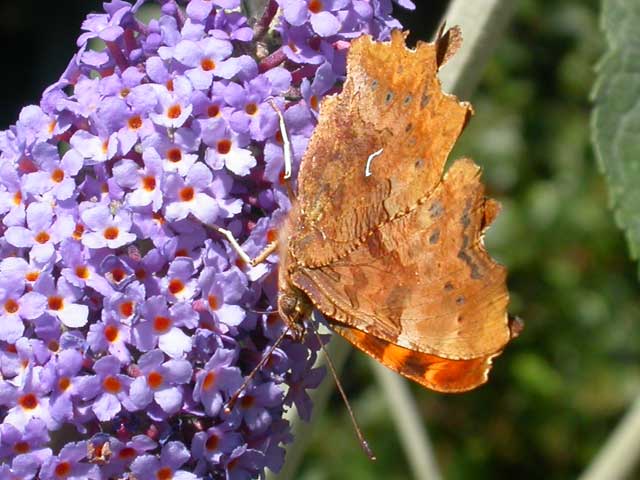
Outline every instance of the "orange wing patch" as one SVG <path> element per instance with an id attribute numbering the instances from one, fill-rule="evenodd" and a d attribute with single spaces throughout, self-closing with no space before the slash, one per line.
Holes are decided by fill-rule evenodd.
<path id="1" fill-rule="evenodd" d="M 355 346 L 389 368 L 426 387 L 440 392 L 451 393 L 468 391 L 482 385 L 487 381 L 492 359 L 495 355 L 467 360 L 450 360 L 400 347 L 358 330 L 344 326 L 333 324 L 332 328 Z"/>

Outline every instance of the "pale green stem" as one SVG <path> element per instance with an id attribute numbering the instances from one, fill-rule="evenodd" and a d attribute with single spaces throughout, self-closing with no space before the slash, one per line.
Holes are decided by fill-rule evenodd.
<path id="1" fill-rule="evenodd" d="M 462 48 L 443 68 L 440 75 L 444 90 L 455 93 L 463 99 L 469 97 L 477 84 L 484 67 L 501 36 L 514 8 L 515 0 L 452 0 L 444 19 L 449 26 L 461 25 L 464 42 Z M 436 480 L 440 478 L 434 454 L 416 406 L 403 378 L 396 376 L 395 380 L 390 381 L 392 373 L 379 373 L 377 377 L 384 380 L 379 383 L 390 401 L 390 410 L 394 411 L 392 417 L 415 476 L 416 480 Z M 308 424 L 300 423 L 294 408 L 287 412 L 286 417 L 292 424 L 295 441 L 287 450 L 287 455 L 284 467 L 278 476 L 268 471 L 267 480 L 288 480 L 295 479 L 298 466 L 310 439 L 314 420 L 322 415 L 328 396 L 335 387 L 332 379 L 327 377 L 321 387 L 311 394 L 314 404 L 314 413 L 312 421 Z M 337 367 L 345 362 L 349 349 L 348 344 L 341 339 L 333 338 L 329 347 L 329 353 Z M 324 362 L 321 355 L 319 362 Z"/>
<path id="2" fill-rule="evenodd" d="M 640 396 L 638 396 L 612 433 L 591 464 L 579 479 L 581 480 L 622 480 L 630 478 L 640 458 Z"/>
<path id="3" fill-rule="evenodd" d="M 379 363 L 372 360 L 372 368 L 379 384 L 386 396 L 389 405 L 388 412 L 394 423 L 412 472 L 415 479 L 424 480 L 440 480 L 442 477 L 439 470 L 431 443 L 422 418 L 411 392 L 407 381 L 402 377 Z"/>

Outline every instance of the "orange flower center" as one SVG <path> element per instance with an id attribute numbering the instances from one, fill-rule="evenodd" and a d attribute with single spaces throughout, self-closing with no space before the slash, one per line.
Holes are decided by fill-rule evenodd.
<path id="1" fill-rule="evenodd" d="M 122 281 L 125 278 L 126 274 L 124 270 L 120 268 L 114 268 L 111 272 L 111 276 L 114 282 L 118 283 Z"/>
<path id="2" fill-rule="evenodd" d="M 163 376 L 160 372 L 153 371 L 147 375 L 147 380 L 150 388 L 152 389 L 156 389 L 160 388 L 163 384 Z"/>
<path id="3" fill-rule="evenodd" d="M 38 405 L 38 400 L 36 396 L 32 393 L 28 393 L 19 398 L 18 403 L 23 409 L 27 410 L 31 410 L 35 409 Z"/>
<path id="4" fill-rule="evenodd" d="M 321 0 L 311 0 L 309 3 L 308 8 L 310 12 L 316 14 L 322 11 L 323 9 L 323 5 Z"/>
<path id="5" fill-rule="evenodd" d="M 62 310 L 62 309 L 64 305 L 64 299 L 59 296 L 56 295 L 48 297 L 48 308 L 51 310 L 57 311 Z"/>
<path id="6" fill-rule="evenodd" d="M 55 476 L 59 478 L 66 478 L 71 472 L 71 465 L 69 462 L 65 461 L 57 464 L 54 470 Z"/>
<path id="7" fill-rule="evenodd" d="M 108 341 L 112 343 L 116 341 L 117 340 L 119 336 L 119 331 L 118 329 L 115 325 L 111 324 L 105 327 L 104 331 L 104 335 L 107 340 Z"/>
<path id="8" fill-rule="evenodd" d="M 153 327 L 155 332 L 159 334 L 165 333 L 171 328 L 172 324 L 171 319 L 167 317 L 161 316 L 156 316 L 153 322 Z"/>
<path id="9" fill-rule="evenodd" d="M 248 409 L 252 407 L 255 403 L 255 397 L 251 395 L 245 395 L 240 401 L 240 406 L 245 409 Z"/>
<path id="10" fill-rule="evenodd" d="M 58 386 L 59 390 L 64 392 L 65 391 L 70 387 L 71 383 L 69 378 L 67 377 L 61 377 L 58 381 Z"/>
<path id="11" fill-rule="evenodd" d="M 109 240 L 113 240 L 117 239 L 119 234 L 119 230 L 117 227 L 113 226 L 108 226 L 110 227 L 105 228 L 103 232 L 103 235 L 105 239 Z"/>
<path id="12" fill-rule="evenodd" d="M 87 266 L 83 265 L 77 265 L 75 269 L 75 273 L 78 278 L 85 279 L 89 278 L 89 270 Z"/>
<path id="13" fill-rule="evenodd" d="M 134 448 L 130 447 L 124 447 L 118 454 L 119 459 L 127 460 L 131 459 L 137 455 L 137 451 Z"/>
<path id="14" fill-rule="evenodd" d="M 193 187 L 189 186 L 182 188 L 179 193 L 179 197 L 181 201 L 186 202 L 192 201 L 194 199 L 195 193 Z"/>
<path id="15" fill-rule="evenodd" d="M 218 447 L 220 438 L 215 434 L 211 434 L 213 435 L 209 436 L 205 443 L 205 446 L 207 450 L 212 451 L 217 449 Z"/>
<path id="16" fill-rule="evenodd" d="M 9 299 L 5 302 L 4 307 L 5 311 L 10 314 L 13 314 L 17 312 L 19 308 L 19 304 L 13 299 Z"/>
<path id="17" fill-rule="evenodd" d="M 120 392 L 122 387 L 120 382 L 118 378 L 114 376 L 110 375 L 105 378 L 103 382 L 103 386 L 104 390 L 108 393 L 115 394 Z"/>
<path id="18" fill-rule="evenodd" d="M 27 272 L 25 275 L 25 279 L 29 282 L 34 282 L 39 278 L 40 272 L 38 271 L 30 271 L 32 272 Z"/>
<path id="19" fill-rule="evenodd" d="M 51 176 L 51 180 L 56 183 L 61 183 L 64 178 L 64 171 L 58 168 L 57 168 L 52 171 Z"/>
<path id="20" fill-rule="evenodd" d="M 172 148 L 168 150 L 167 150 L 166 154 L 167 158 L 170 162 L 176 163 L 182 160 L 182 153 L 180 149 L 178 148 Z"/>
<path id="21" fill-rule="evenodd" d="M 201 68 L 205 71 L 210 71 L 214 69 L 216 65 L 214 61 L 212 59 L 206 58 L 201 61 Z"/>
<path id="22" fill-rule="evenodd" d="M 185 287 L 184 283 L 179 279 L 172 279 L 169 283 L 168 288 L 171 294 L 175 295 L 181 292 Z"/>
<path id="23" fill-rule="evenodd" d="M 252 115 L 256 114 L 258 110 L 258 107 L 255 102 L 254 104 L 253 102 L 248 104 L 245 107 L 245 112 L 250 115 Z"/>
<path id="24" fill-rule="evenodd" d="M 73 231 L 72 235 L 76 240 L 82 239 L 81 238 L 84 232 L 84 226 L 81 224 L 77 223 L 75 226 L 74 233 Z"/>
<path id="25" fill-rule="evenodd" d="M 211 371 L 206 374 L 206 375 L 203 382 L 203 389 L 207 391 L 211 389 L 214 386 L 216 378 L 216 374 L 212 371 Z"/>
<path id="26" fill-rule="evenodd" d="M 50 236 L 46 231 L 42 231 L 35 235 L 34 239 L 37 243 L 41 244 L 45 244 L 46 243 L 50 240 Z"/>
<path id="27" fill-rule="evenodd" d="M 231 149 L 232 143 L 229 139 L 224 139 L 217 142 L 217 150 L 219 154 L 225 155 L 229 153 Z"/>
<path id="28" fill-rule="evenodd" d="M 13 449 L 16 454 L 24 454 L 29 452 L 30 448 L 28 443 L 24 441 L 19 441 L 14 445 Z"/>
<path id="29" fill-rule="evenodd" d="M 319 107 L 319 103 L 318 99 L 316 95 L 312 95 L 310 99 L 310 105 L 313 110 L 318 111 Z"/>
<path id="30" fill-rule="evenodd" d="M 140 116 L 136 115 L 131 117 L 128 121 L 128 125 L 131 130 L 136 130 L 142 127 L 142 120 Z"/>
<path id="31" fill-rule="evenodd" d="M 119 309 L 121 316 L 126 317 L 130 317 L 134 312 L 134 304 L 132 301 L 128 301 L 120 304 Z"/>
<path id="32" fill-rule="evenodd" d="M 220 112 L 220 108 L 218 105 L 214 104 L 215 105 L 210 105 L 207 110 L 207 114 L 209 118 L 214 118 L 219 116 Z"/>
<path id="33" fill-rule="evenodd" d="M 145 176 L 142 180 L 142 185 L 143 189 L 150 192 L 155 190 L 156 186 L 156 181 L 155 177 L 151 176 Z"/>
<path id="34" fill-rule="evenodd" d="M 173 477 L 173 472 L 171 468 L 169 467 L 162 467 L 156 472 L 156 476 L 157 480 L 171 480 Z"/>
<path id="35" fill-rule="evenodd" d="M 181 106 L 177 104 L 168 108 L 167 113 L 167 117 L 171 119 L 175 119 L 179 118 L 182 112 Z"/>
<path id="36" fill-rule="evenodd" d="M 212 310 L 216 310 L 217 309 L 219 305 L 218 298 L 214 295 L 210 294 L 208 297 L 208 302 L 209 306 Z"/>

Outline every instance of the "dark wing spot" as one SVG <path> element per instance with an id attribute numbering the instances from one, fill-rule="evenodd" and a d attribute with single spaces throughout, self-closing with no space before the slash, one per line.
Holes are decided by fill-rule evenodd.
<path id="1" fill-rule="evenodd" d="M 408 123 L 405 127 L 405 132 L 409 133 L 408 132 L 413 128 L 413 124 L 412 123 Z"/>
<path id="2" fill-rule="evenodd" d="M 409 104 L 412 100 L 413 96 L 410 94 L 406 96 L 404 100 L 404 104 L 405 106 Z"/>
<path id="3" fill-rule="evenodd" d="M 430 235 L 429 239 L 429 243 L 432 244 L 434 244 L 438 242 L 440 233 L 440 231 L 441 230 L 437 229 Z"/>
<path id="4" fill-rule="evenodd" d="M 458 296 L 455 301 L 458 306 L 463 305 L 465 303 L 465 299 L 464 296 Z"/>
<path id="5" fill-rule="evenodd" d="M 422 97 L 420 106 L 423 110 L 429 103 L 430 99 L 430 97 L 426 91 L 425 91 Z"/>
<path id="6" fill-rule="evenodd" d="M 454 288 L 453 284 L 449 281 L 445 283 L 444 288 L 445 291 L 450 291 L 454 289 Z"/>
<path id="7" fill-rule="evenodd" d="M 442 215 L 444 211 L 444 207 L 440 201 L 434 201 L 429 208 L 430 215 L 432 219 L 438 218 Z"/>
<path id="8" fill-rule="evenodd" d="M 387 92 L 385 99 L 385 103 L 388 104 L 391 102 L 394 96 L 393 92 L 389 91 L 390 92 Z"/>
<path id="9" fill-rule="evenodd" d="M 371 84 L 371 89 L 375 91 L 377 88 L 379 84 L 378 80 L 373 80 Z"/>
<path id="10" fill-rule="evenodd" d="M 424 166 L 424 161 L 423 159 L 419 159 L 415 161 L 415 165 L 414 163 L 416 169 L 422 169 Z"/>

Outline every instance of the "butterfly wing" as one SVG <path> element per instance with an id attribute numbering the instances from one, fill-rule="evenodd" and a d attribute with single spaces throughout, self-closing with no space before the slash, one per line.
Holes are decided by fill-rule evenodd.
<path id="1" fill-rule="evenodd" d="M 289 274 L 292 283 L 306 293 L 316 307 L 338 324 L 354 328 L 383 341 L 408 349 L 444 358 L 460 360 L 491 356 L 502 350 L 510 338 L 507 311 L 506 271 L 488 255 L 482 243 L 482 233 L 497 214 L 498 204 L 485 198 L 479 168 L 470 159 L 456 161 L 431 196 L 408 213 L 375 229 L 365 242 L 346 255 L 323 267 L 293 266 Z"/>
<path id="2" fill-rule="evenodd" d="M 397 346 L 374 336 L 348 326 L 333 324 L 332 328 L 355 346 L 389 368 L 424 386 L 437 391 L 450 393 L 468 391 L 486 382 L 494 355 L 465 360 L 451 360 Z"/>
<path id="3" fill-rule="evenodd" d="M 374 43 L 368 35 L 352 42 L 348 58 L 348 76 L 342 92 L 323 101 L 319 121 L 302 162 L 298 180 L 298 201 L 294 211 L 289 249 L 298 263 L 310 266 L 325 265 L 348 252 L 379 225 L 404 214 L 421 200 L 433 192 L 441 180 L 443 168 L 448 155 L 471 113 L 471 106 L 443 93 L 436 75 L 439 65 L 455 47 L 444 39 L 439 52 L 437 44 L 419 43 L 415 50 L 406 49 L 403 33 L 393 30 L 391 43 Z"/>

